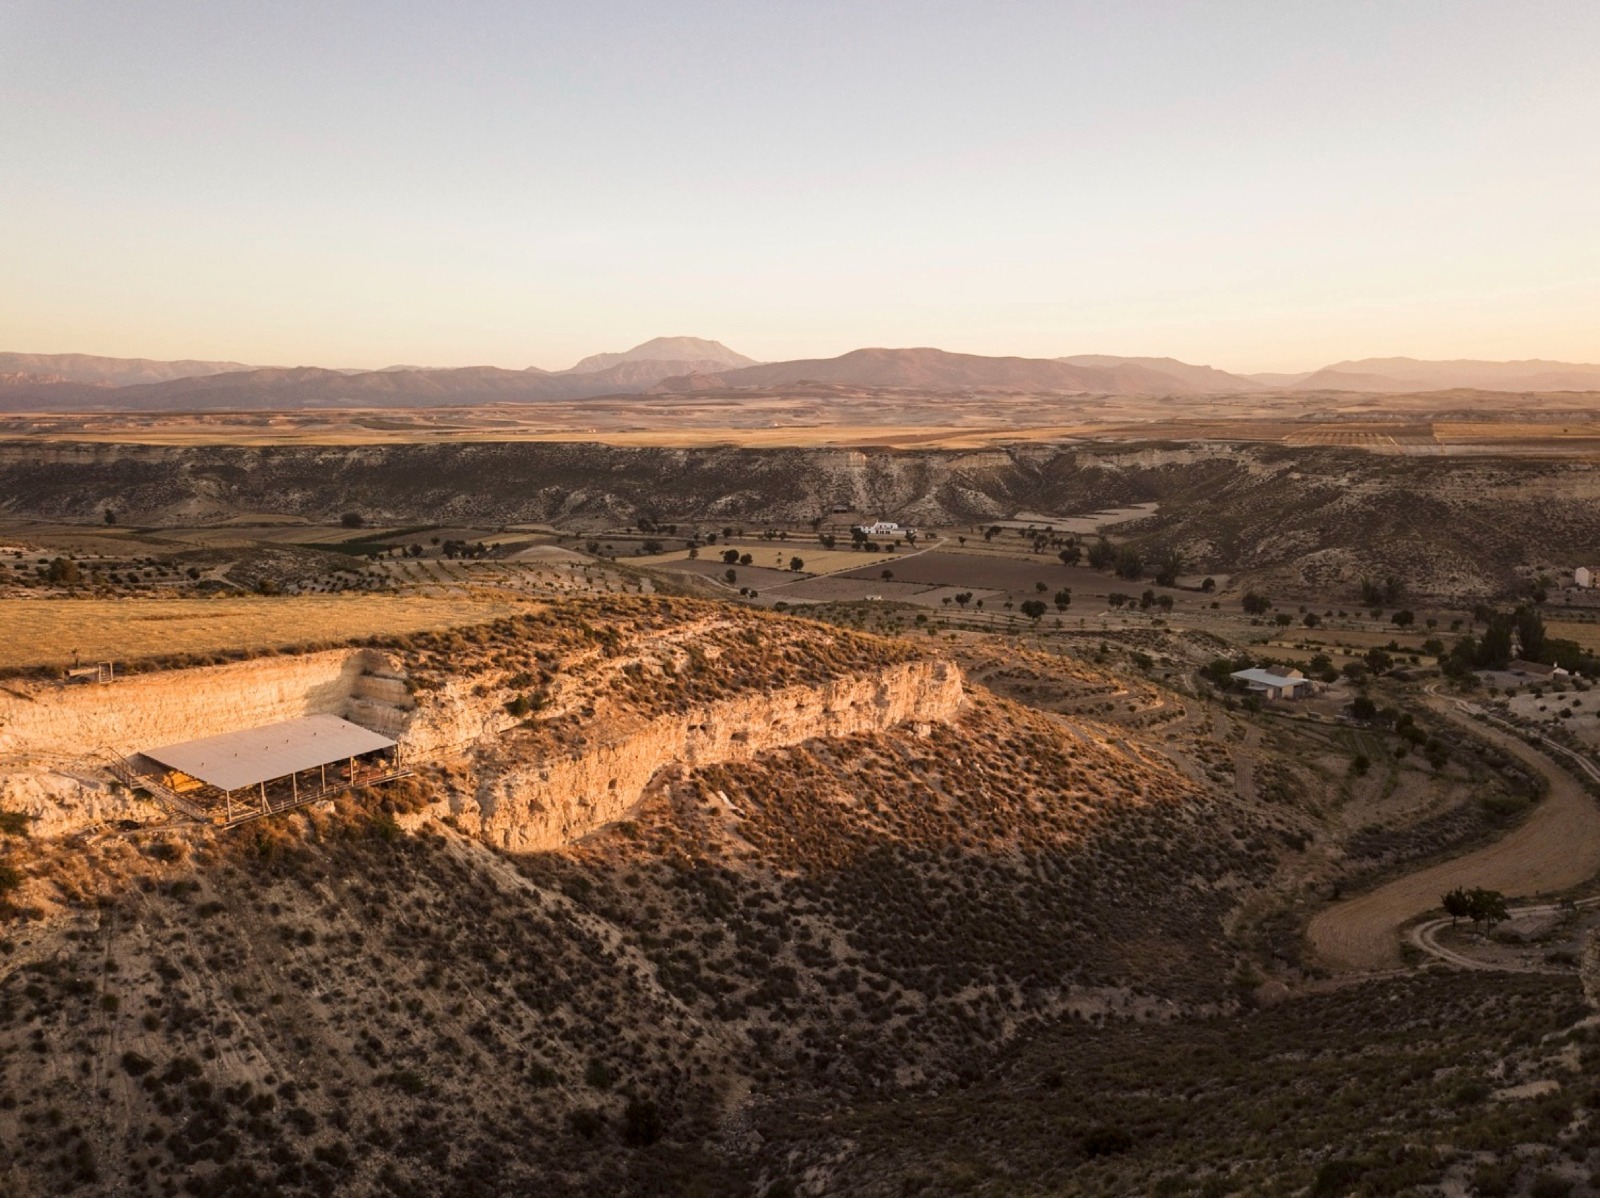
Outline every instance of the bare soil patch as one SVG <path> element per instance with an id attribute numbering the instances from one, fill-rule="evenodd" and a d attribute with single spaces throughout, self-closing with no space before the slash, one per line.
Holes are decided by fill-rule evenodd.
<path id="1" fill-rule="evenodd" d="M 1440 895 L 1457 886 L 1489 888 L 1518 899 L 1557 892 L 1585 883 L 1600 869 L 1600 808 L 1569 774 L 1516 738 L 1473 724 L 1474 733 L 1492 741 L 1543 775 L 1549 781 L 1549 795 L 1518 828 L 1499 841 L 1468 855 L 1420 871 L 1324 910 L 1310 922 L 1306 934 L 1313 953 L 1331 968 L 1349 971 L 1388 968 L 1400 963 L 1398 929 L 1407 921 L 1439 906 Z M 1441 704 L 1434 711 L 1461 722 Z"/>

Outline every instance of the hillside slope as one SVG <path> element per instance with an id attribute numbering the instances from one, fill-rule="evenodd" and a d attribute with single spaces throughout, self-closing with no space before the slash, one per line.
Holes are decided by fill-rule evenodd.
<path id="1" fill-rule="evenodd" d="M 23 874 L 0 939 L 0 1137 L 15 1149 L 0 1176 L 15 1192 L 159 1193 L 182 1184 L 215 1195 L 310 1192 L 627 1194 L 748 1193 L 761 1174 L 749 1130 L 760 1113 L 812 1096 L 842 1100 L 916 1092 L 978 1078 L 999 1045 L 1067 1016 L 1175 1015 L 1234 1003 L 1222 921 L 1275 867 L 1265 821 L 1216 788 L 1193 782 L 1135 734 L 1085 721 L 1069 723 L 980 692 L 958 709 L 913 709 L 699 764 L 686 757 L 656 770 L 639 796 L 609 812 L 562 786 L 548 798 L 590 815 L 540 852 L 499 852 L 466 817 L 496 777 L 584 755 L 601 761 L 621 730 L 672 716 L 703 726 L 707 706 L 811 688 L 854 710 L 840 683 L 901 666 L 938 665 L 906 645 L 710 605 L 616 600 L 593 609 L 594 625 L 570 611 L 394 644 L 424 724 L 474 730 L 454 747 L 439 735 L 418 778 L 228 833 L 178 828 L 104 829 L 64 840 L 6 841 Z M 530 720 L 439 717 L 457 706 L 495 713 L 525 686 L 542 695 Z"/>

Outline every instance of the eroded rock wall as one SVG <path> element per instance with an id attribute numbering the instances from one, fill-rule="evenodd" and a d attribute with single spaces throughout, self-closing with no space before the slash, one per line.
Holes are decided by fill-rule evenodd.
<path id="1" fill-rule="evenodd" d="M 935 660 L 903 663 L 813 686 L 747 691 L 701 707 L 620 727 L 592 726 L 588 746 L 555 756 L 506 736 L 520 721 L 506 713 L 499 690 L 485 690 L 479 678 L 463 674 L 414 702 L 407 684 L 380 652 L 347 650 L 265 658 L 229 665 L 136 675 L 111 684 L 40 688 L 32 696 L 0 691 L 0 808 L 26 811 L 39 835 L 62 835 L 109 819 L 144 819 L 160 813 L 108 784 L 107 766 L 115 755 L 318 713 L 338 714 L 400 740 L 410 761 L 456 761 L 475 781 L 471 790 L 431 809 L 497 847 L 520 852 L 555 848 L 625 815 L 663 768 L 731 762 L 815 738 L 839 737 L 952 719 L 963 701 L 963 675 L 953 663 Z"/>
<path id="2" fill-rule="evenodd" d="M 336 650 L 317 653 L 259 658 L 234 664 L 133 675 L 105 685 L 87 684 L 42 689 L 30 695 L 0 691 L 0 762 L 23 759 L 35 762 L 90 758 L 113 752 L 129 756 L 142 749 L 317 714 L 345 715 L 364 673 L 382 666 L 382 655 L 368 650 Z"/>
<path id="3" fill-rule="evenodd" d="M 446 808 L 460 826 L 502 849 L 527 852 L 554 849 L 628 813 L 657 772 L 674 765 L 695 766 L 746 760 L 761 752 L 814 739 L 884 731 L 902 725 L 914 736 L 916 724 L 947 721 L 955 717 L 963 700 L 963 677 L 957 666 L 940 660 L 905 663 L 816 687 L 803 686 L 740 695 L 682 714 L 653 719 L 608 741 L 564 757 L 519 759 L 512 753 L 485 753 L 478 759 L 476 792 L 455 797 Z M 417 722 L 425 728 L 429 714 Z"/>
<path id="4" fill-rule="evenodd" d="M 337 650 L 308 654 L 266 657 L 238 663 L 129 676 L 106 685 L 86 684 L 0 691 L 0 809 L 29 814 L 34 835 L 63 836 L 90 825 L 117 819 L 143 820 L 161 815 L 159 808 L 110 787 L 107 768 L 116 755 L 131 757 L 144 749 L 316 714 L 338 714 L 393 737 L 403 733 L 410 699 L 403 681 L 389 674 L 385 656 L 370 650 Z"/>

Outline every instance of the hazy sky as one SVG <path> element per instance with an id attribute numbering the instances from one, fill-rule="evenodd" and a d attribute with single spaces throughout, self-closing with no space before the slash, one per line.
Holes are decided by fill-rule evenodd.
<path id="1" fill-rule="evenodd" d="M 1235 369 L 1303 369 L 1353 355 L 1600 360 L 1600 4 L 1593 0 L 1099 0 L 1095 3 L 864 0 L 380 2 L 0 0 L 0 349 L 340 365 L 566 365 L 661 333 L 709 336 L 760 359 L 831 355 L 863 345 L 934 345 L 967 352 L 1167 354 Z"/>

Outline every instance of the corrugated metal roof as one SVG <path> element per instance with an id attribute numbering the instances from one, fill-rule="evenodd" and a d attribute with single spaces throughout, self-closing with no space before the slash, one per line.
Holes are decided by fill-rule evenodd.
<path id="1" fill-rule="evenodd" d="M 1231 677 L 1269 687 L 1286 688 L 1307 684 L 1308 680 L 1302 677 L 1292 677 L 1276 674 L 1265 670 L 1253 668 L 1232 673 Z"/>
<path id="2" fill-rule="evenodd" d="M 239 790 L 262 782 L 396 745 L 395 741 L 333 715 L 312 715 L 295 720 L 144 750 L 144 756 L 222 790 Z"/>

